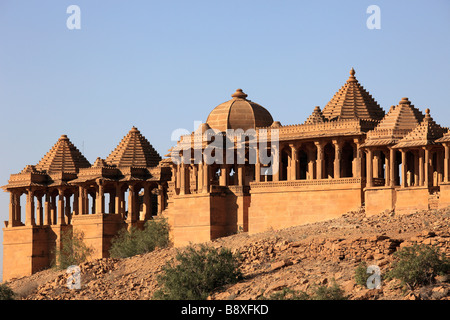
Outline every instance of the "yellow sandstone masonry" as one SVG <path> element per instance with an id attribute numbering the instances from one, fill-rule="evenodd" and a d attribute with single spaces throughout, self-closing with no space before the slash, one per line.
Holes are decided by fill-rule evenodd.
<path id="1" fill-rule="evenodd" d="M 409 213 L 424 209 L 443 208 L 450 205 L 450 133 L 433 120 L 429 108 L 423 113 L 404 97 L 386 113 L 356 78 L 353 67 L 348 78 L 323 109 L 317 106 L 303 123 L 283 125 L 273 119 L 268 109 L 248 99 L 248 95 L 239 88 L 231 95 L 231 99 L 218 105 L 209 114 L 206 121 L 190 134 L 183 135 L 163 159 L 136 127 L 132 127 L 106 159 L 98 157 L 92 165 L 71 142 L 66 135 L 62 136 L 38 164 L 26 166 L 19 174 L 12 174 L 3 190 L 10 193 L 9 215 L 4 228 L 3 280 L 30 274 L 49 266 L 53 258 L 51 253 L 61 245 L 61 231 L 73 229 L 84 233 L 86 244 L 94 249 L 93 258 L 108 257 L 112 239 L 121 228 L 142 227 L 147 220 L 166 217 L 171 228 L 170 237 L 176 247 L 202 242 L 240 232 L 254 233 L 331 219 L 364 206 L 367 216 L 393 210 L 400 214 Z M 294 106 L 276 106 L 287 111 Z"/>

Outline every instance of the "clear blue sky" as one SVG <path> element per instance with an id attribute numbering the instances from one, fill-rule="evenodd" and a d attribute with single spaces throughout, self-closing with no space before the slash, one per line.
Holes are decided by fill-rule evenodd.
<path id="1" fill-rule="evenodd" d="M 11 173 L 18 173 L 28 164 L 36 164 L 62 134 L 66 134 L 92 164 L 97 157 L 105 158 L 134 124 L 163 156 L 174 143 L 170 138 L 173 129 L 184 128 L 192 132 L 194 120 L 205 121 L 208 114 L 215 106 L 229 99 L 236 88 L 242 88 L 252 100 L 266 107 L 275 119 L 284 124 L 302 123 L 317 104 L 323 107 L 346 81 L 351 67 L 355 68 L 357 78 L 385 110 L 405 96 L 421 109 L 430 108 L 431 114 L 441 125 L 450 126 L 450 1 L 356 1 L 233 1 L 88 1 L 74 0 L 35 1 L 0 0 L 0 184 L 5 185 Z M 69 30 L 66 26 L 67 6 L 77 4 L 81 10 L 81 30 Z M 366 27 L 367 7 L 374 4 L 381 8 L 381 30 L 371 30 Z M 8 217 L 8 193 L 0 192 L 0 226 Z"/>

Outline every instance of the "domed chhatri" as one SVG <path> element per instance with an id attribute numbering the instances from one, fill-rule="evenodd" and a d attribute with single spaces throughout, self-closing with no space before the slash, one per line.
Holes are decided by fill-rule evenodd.
<path id="1" fill-rule="evenodd" d="M 247 94 L 241 89 L 237 89 L 236 92 L 231 95 L 234 98 L 221 104 L 214 108 L 208 116 L 206 122 L 212 129 L 216 129 L 223 132 L 229 129 L 244 129 L 242 130 L 254 129 L 258 127 L 268 127 L 273 123 L 273 119 L 270 113 L 265 108 L 258 104 L 247 99 Z"/>

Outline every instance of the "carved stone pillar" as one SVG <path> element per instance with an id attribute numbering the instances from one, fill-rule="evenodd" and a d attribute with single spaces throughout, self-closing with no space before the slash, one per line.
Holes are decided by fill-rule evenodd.
<path id="1" fill-rule="evenodd" d="M 45 194 L 44 213 L 44 225 L 50 225 L 52 224 L 51 213 L 51 209 L 52 205 L 51 201 L 51 197 L 48 193 Z"/>
<path id="2" fill-rule="evenodd" d="M 444 182 L 449 182 L 449 166 L 450 152 L 450 148 L 448 144 L 446 142 L 444 145 Z"/>
<path id="3" fill-rule="evenodd" d="M 26 214 L 25 221 L 25 225 L 28 226 L 34 226 L 35 224 L 34 216 L 35 212 L 34 192 L 30 189 L 28 189 L 27 192 Z"/>
<path id="4" fill-rule="evenodd" d="M 396 158 L 395 150 L 391 148 L 389 148 L 389 158 L 390 166 L 389 164 L 390 170 L 390 175 L 389 173 L 390 182 L 390 186 L 393 187 L 395 186 L 395 178 Z"/>
<path id="5" fill-rule="evenodd" d="M 228 176 L 229 170 L 228 165 L 224 164 L 222 164 L 220 168 L 220 172 L 219 183 L 220 186 L 227 186 Z"/>
<path id="6" fill-rule="evenodd" d="M 16 196 L 14 192 L 12 191 L 10 191 L 10 198 L 9 209 L 9 213 L 8 228 L 15 226 L 15 221 L 16 203 Z"/>
<path id="7" fill-rule="evenodd" d="M 209 192 L 210 180 L 210 169 L 209 165 L 205 162 L 203 165 L 203 193 L 207 193 Z"/>
<path id="8" fill-rule="evenodd" d="M 414 152 L 414 186 L 419 186 L 419 155 L 420 151 L 416 151 L 418 152 Z"/>
<path id="9" fill-rule="evenodd" d="M 144 186 L 143 205 L 144 220 L 148 220 L 151 219 L 152 214 L 151 209 L 151 190 L 150 186 L 146 185 L 148 186 Z"/>
<path id="10" fill-rule="evenodd" d="M 429 163 L 430 159 L 430 151 L 428 148 L 424 148 L 425 155 L 424 164 L 424 185 L 428 187 L 430 184 L 429 173 L 430 167 Z"/>
<path id="11" fill-rule="evenodd" d="M 165 208 L 164 190 L 163 186 L 160 183 L 158 186 L 158 206 L 158 215 L 160 215 L 163 211 Z"/>
<path id="12" fill-rule="evenodd" d="M 127 221 L 130 222 L 134 222 L 136 221 L 135 216 L 135 207 L 136 209 L 135 200 L 135 188 L 133 184 L 129 185 L 128 198 L 128 210 Z"/>
<path id="13" fill-rule="evenodd" d="M 256 148 L 256 154 L 255 171 L 255 182 L 260 182 L 261 180 L 261 166 L 259 152 L 260 154 L 259 148 Z"/>
<path id="14" fill-rule="evenodd" d="M 189 187 L 190 193 L 195 193 L 198 189 L 198 168 L 196 164 L 193 164 L 189 166 L 190 168 L 190 189 Z"/>
<path id="15" fill-rule="evenodd" d="M 104 187 L 102 179 L 97 181 L 98 187 L 98 188 L 96 196 L 96 213 L 104 213 L 105 211 L 105 204 Z"/>
<path id="16" fill-rule="evenodd" d="M 279 181 L 280 174 L 281 160 L 280 162 L 281 156 L 281 149 L 274 146 L 272 146 L 271 149 L 273 153 L 272 155 L 272 159 L 273 163 L 271 163 L 272 169 L 272 181 Z"/>
<path id="17" fill-rule="evenodd" d="M 381 160 L 380 153 L 378 150 L 374 150 L 376 151 L 373 151 L 373 168 L 372 166 L 373 174 L 373 178 L 379 178 L 379 172 L 380 164 Z"/>
<path id="18" fill-rule="evenodd" d="M 72 212 L 71 208 L 70 199 L 71 195 L 69 194 L 67 194 L 66 197 L 65 206 L 65 210 L 64 210 L 66 218 L 66 223 L 69 224 L 70 224 Z"/>
<path id="19" fill-rule="evenodd" d="M 186 170 L 187 172 L 185 163 L 181 163 L 180 166 L 180 194 L 184 195 L 185 193 L 186 195 Z"/>
<path id="20" fill-rule="evenodd" d="M 57 220 L 59 225 L 65 225 L 66 223 L 64 211 L 65 208 L 64 203 L 64 190 L 63 188 L 59 188 L 58 191 L 58 220 Z"/>
<path id="21" fill-rule="evenodd" d="M 313 143 L 315 144 L 317 149 L 316 164 L 316 179 L 323 179 L 323 173 L 324 153 L 324 146 L 323 142 L 317 142 L 317 141 Z"/>
<path id="22" fill-rule="evenodd" d="M 307 176 L 307 180 L 313 180 L 315 177 L 315 162 L 316 162 L 315 158 L 315 154 L 312 149 L 311 151 L 308 147 L 307 151 L 308 169 Z"/>
<path id="23" fill-rule="evenodd" d="M 38 226 L 42 226 L 43 224 L 43 210 L 42 195 L 37 195 L 39 196 L 36 196 L 37 201 L 36 214 L 36 225 Z"/>
<path id="24" fill-rule="evenodd" d="M 178 163 L 176 167 L 176 173 L 175 186 L 176 188 L 181 190 L 181 186 L 182 176 L 181 168 L 183 165 L 183 163 Z"/>
<path id="25" fill-rule="evenodd" d="M 121 184 L 117 183 L 115 186 L 115 209 L 115 214 L 118 214 L 122 216 L 123 219 L 123 206 L 122 208 L 124 194 L 123 193 L 121 186 Z"/>
<path id="26" fill-rule="evenodd" d="M 341 142 L 336 140 L 334 140 L 333 143 L 335 150 L 334 169 L 334 177 L 335 179 L 339 179 L 341 176 Z"/>
<path id="27" fill-rule="evenodd" d="M 172 173 L 171 178 L 171 182 L 174 182 L 175 187 L 176 186 L 177 180 L 177 170 L 178 166 L 173 164 L 171 167 Z"/>
<path id="28" fill-rule="evenodd" d="M 367 152 L 366 167 L 367 165 L 366 176 L 367 174 L 366 179 L 367 187 L 372 187 L 373 185 L 373 151 L 370 149 L 368 149 Z"/>
<path id="29" fill-rule="evenodd" d="M 198 163 L 197 178 L 197 193 L 201 193 L 203 191 L 204 177 L 203 178 L 204 172 L 204 167 L 203 163 Z"/>
<path id="30" fill-rule="evenodd" d="M 289 179 L 290 180 L 296 180 L 298 175 L 298 164 L 297 153 L 298 151 L 297 146 L 293 145 L 295 144 L 290 144 L 291 152 L 291 166 L 290 171 L 291 175 Z"/>
<path id="31" fill-rule="evenodd" d="M 424 150 L 419 148 L 418 153 L 419 160 L 418 164 L 419 170 L 418 181 L 418 185 L 420 186 L 424 186 Z"/>
<path id="32" fill-rule="evenodd" d="M 436 150 L 436 159 L 437 157 L 436 167 L 435 169 L 437 173 L 437 177 L 436 186 L 439 186 L 443 180 L 443 170 L 442 165 L 444 161 L 442 152 L 438 150 L 437 152 Z"/>
<path id="33" fill-rule="evenodd" d="M 391 173 L 390 164 L 391 166 L 390 153 L 389 151 L 385 151 L 384 153 L 383 151 L 385 158 L 385 185 L 386 187 L 390 186 L 391 180 L 390 175 Z"/>
<path id="34" fill-rule="evenodd" d="M 402 187 L 406 187 L 407 185 L 407 170 L 406 151 L 402 149 L 399 151 L 401 152 L 402 162 L 401 179 L 401 185 Z"/>
<path id="35" fill-rule="evenodd" d="M 355 145 L 354 150 L 354 161 L 355 161 L 353 177 L 360 178 L 362 177 L 362 158 L 360 146 L 360 140 L 358 139 L 354 139 L 353 141 Z"/>
<path id="36" fill-rule="evenodd" d="M 89 195 L 88 190 L 86 187 L 83 190 L 84 202 L 84 214 L 89 214 Z"/>
<path id="37" fill-rule="evenodd" d="M 238 169 L 237 167 L 238 184 L 239 186 L 243 186 L 244 184 L 244 167 L 245 169 L 244 165 L 241 164 L 237 165 Z"/>
<path id="38" fill-rule="evenodd" d="M 78 192 L 79 193 L 78 200 L 78 214 L 85 214 L 85 209 L 86 211 L 85 204 L 85 192 L 84 187 L 80 186 L 79 185 Z"/>

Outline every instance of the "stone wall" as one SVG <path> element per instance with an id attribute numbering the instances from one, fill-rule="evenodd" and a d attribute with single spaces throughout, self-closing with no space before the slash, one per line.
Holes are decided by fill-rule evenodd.
<path id="1" fill-rule="evenodd" d="M 118 233 L 121 228 L 125 228 L 126 224 L 118 214 L 96 214 L 92 215 L 75 215 L 72 219 L 72 223 L 74 232 L 83 232 L 83 240 L 85 244 L 93 249 L 93 252 L 90 258 L 95 259 L 109 257 L 109 250 L 111 247 L 111 240 Z"/>
<path id="2" fill-rule="evenodd" d="M 390 211 L 395 208 L 396 198 L 396 189 L 393 187 L 375 187 L 371 188 L 365 188 L 364 193 L 365 191 L 365 211 L 367 216 L 375 215 L 383 212 L 387 210 Z"/>
<path id="3" fill-rule="evenodd" d="M 251 201 L 249 209 L 249 233 L 256 233 L 265 231 L 271 228 L 277 229 L 335 218 L 349 211 L 356 210 L 363 205 L 362 180 L 357 178 L 345 178 L 341 179 L 331 179 L 295 181 L 290 181 L 255 183 L 250 184 L 251 188 Z"/>
<path id="4" fill-rule="evenodd" d="M 60 247 L 61 231 L 71 229 L 71 226 L 55 226 L 23 226 L 3 229 L 4 238 L 3 243 L 3 281 L 16 277 L 20 277 L 26 275 L 30 275 L 38 271 L 48 268 L 54 260 L 55 249 Z"/>
<path id="5" fill-rule="evenodd" d="M 242 188 L 233 188 L 213 186 L 211 193 L 198 193 L 174 196 L 171 203 L 168 212 L 168 220 L 171 225 L 173 239 L 175 246 L 181 246 L 189 244 L 191 242 L 196 243 L 203 242 L 229 235 L 234 234 L 240 231 L 247 231 L 248 219 L 248 206 L 250 202 L 250 197 L 243 192 Z"/>
<path id="6" fill-rule="evenodd" d="M 396 197 L 395 212 L 398 214 L 405 214 L 412 213 L 416 211 L 424 210 L 428 210 L 429 200 L 429 192 L 428 187 L 410 187 L 406 188 L 400 188 L 396 189 Z"/>
<path id="7" fill-rule="evenodd" d="M 438 205 L 440 209 L 450 206 L 450 183 L 443 183 L 440 185 L 439 204 L 440 205 Z"/>

